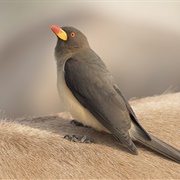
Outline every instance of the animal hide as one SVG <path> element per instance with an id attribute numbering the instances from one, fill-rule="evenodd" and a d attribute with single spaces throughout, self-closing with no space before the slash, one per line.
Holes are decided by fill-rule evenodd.
<path id="1" fill-rule="evenodd" d="M 44 117 L 30 117 L 14 119 L 0 119 L 0 179 L 51 179 L 55 178 L 68 179 L 96 179 L 147 179 L 180 179 L 180 168 L 178 164 L 141 145 L 136 143 L 139 151 L 139 155 L 135 156 L 129 153 L 127 149 L 120 144 L 117 140 L 110 135 L 105 133 L 93 131 L 90 136 L 96 142 L 91 144 L 77 143 L 71 142 L 63 138 L 64 135 L 69 134 L 83 135 L 88 129 L 84 127 L 78 127 L 70 124 L 71 117 L 67 113 L 63 113 L 56 115 L 51 115 Z M 140 122 L 147 131 L 175 147 L 180 150 L 180 93 L 167 94 L 130 101 L 131 104 Z"/>

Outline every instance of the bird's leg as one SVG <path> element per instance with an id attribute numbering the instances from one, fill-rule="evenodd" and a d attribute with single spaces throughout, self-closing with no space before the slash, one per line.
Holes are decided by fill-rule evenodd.
<path id="1" fill-rule="evenodd" d="M 87 126 L 82 123 L 77 121 L 78 120 L 72 120 L 71 119 L 70 124 L 74 124 L 73 125 L 82 127 L 89 128 L 91 126 Z"/>
<path id="2" fill-rule="evenodd" d="M 73 142 L 89 143 L 93 143 L 94 141 L 90 138 L 86 137 L 92 132 L 93 128 L 91 128 L 89 129 L 88 130 L 83 136 L 79 136 L 79 137 L 75 135 L 66 135 L 63 137 Z"/>
<path id="3" fill-rule="evenodd" d="M 90 128 L 90 130 L 89 128 L 87 132 L 86 130 L 86 133 L 82 136 L 80 141 L 83 143 L 86 142 L 84 143 L 88 143 L 95 142 L 93 140 L 87 137 L 93 130 L 93 128 Z"/>

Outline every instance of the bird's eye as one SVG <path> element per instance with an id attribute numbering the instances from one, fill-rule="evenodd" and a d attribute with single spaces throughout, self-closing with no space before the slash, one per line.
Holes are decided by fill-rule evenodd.
<path id="1" fill-rule="evenodd" d="M 73 32 L 71 32 L 70 36 L 73 37 L 75 37 L 75 33 Z"/>

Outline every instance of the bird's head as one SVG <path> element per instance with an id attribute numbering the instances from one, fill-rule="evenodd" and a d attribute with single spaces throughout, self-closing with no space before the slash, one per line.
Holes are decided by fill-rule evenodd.
<path id="1" fill-rule="evenodd" d="M 81 32 L 75 28 L 71 27 L 63 27 L 61 28 L 55 25 L 53 25 L 52 24 L 51 29 L 56 35 L 58 39 L 57 42 L 57 44 L 55 49 L 55 53 L 56 57 L 63 56 L 66 54 L 72 54 L 76 53 L 80 50 L 84 48 L 90 47 L 89 46 L 86 36 Z"/>

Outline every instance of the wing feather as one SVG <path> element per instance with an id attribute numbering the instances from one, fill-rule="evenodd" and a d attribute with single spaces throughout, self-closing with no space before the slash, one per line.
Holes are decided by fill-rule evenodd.
<path id="1" fill-rule="evenodd" d="M 128 110 L 124 101 L 122 97 L 118 94 L 114 88 L 115 82 L 104 64 L 101 60 L 95 53 L 91 52 L 92 53 L 87 52 L 85 53 L 79 54 L 74 57 L 69 59 L 65 64 L 65 80 L 67 85 L 71 91 L 78 101 L 92 113 L 100 123 L 106 127 L 110 132 L 124 144 L 128 147 L 129 150 L 135 154 L 137 154 L 137 150 L 130 137 L 128 131 L 131 126 L 131 121 Z M 84 59 L 88 57 L 90 59 Z"/>

